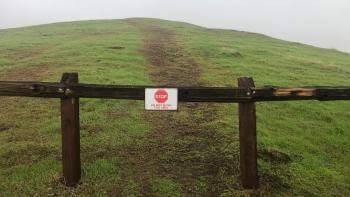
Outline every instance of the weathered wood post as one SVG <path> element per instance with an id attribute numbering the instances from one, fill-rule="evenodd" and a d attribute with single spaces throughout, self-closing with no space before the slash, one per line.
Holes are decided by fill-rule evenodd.
<path id="1" fill-rule="evenodd" d="M 256 109 L 255 102 L 239 102 L 239 127 L 240 149 L 240 162 L 241 178 L 242 184 L 244 188 L 249 189 L 258 188 L 257 158 L 257 147 L 256 124 Z M 238 88 L 246 88 L 255 87 L 254 82 L 252 78 L 243 77 L 238 79 Z M 252 92 L 247 94 L 254 94 Z"/>
<path id="2" fill-rule="evenodd" d="M 79 182 L 81 175 L 80 147 L 80 136 L 79 113 L 79 97 L 67 97 L 61 99 L 61 118 L 62 140 L 62 149 L 63 171 L 64 181 L 67 186 L 75 186 Z M 64 73 L 60 82 L 67 85 L 78 83 L 78 73 Z M 68 87 L 67 89 L 63 90 L 67 96 L 71 95 L 71 91 Z"/>

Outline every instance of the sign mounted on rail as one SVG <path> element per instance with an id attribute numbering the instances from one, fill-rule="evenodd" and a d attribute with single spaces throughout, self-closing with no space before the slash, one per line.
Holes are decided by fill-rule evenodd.
<path id="1" fill-rule="evenodd" d="M 145 88 L 145 110 L 177 110 L 178 106 L 178 89 L 176 88 Z"/>

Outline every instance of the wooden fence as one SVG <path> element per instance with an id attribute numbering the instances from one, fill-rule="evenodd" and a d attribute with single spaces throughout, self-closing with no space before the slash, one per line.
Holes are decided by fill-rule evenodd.
<path id="1" fill-rule="evenodd" d="M 239 128 L 240 150 L 240 159 L 241 181 L 244 188 L 258 188 L 256 130 L 256 113 L 255 102 L 269 101 L 310 100 L 328 101 L 331 100 L 350 100 L 350 87 L 328 87 L 324 86 L 314 87 L 288 88 L 270 86 L 259 88 L 255 87 L 253 79 L 244 77 L 238 79 L 238 88 L 206 87 L 178 87 L 178 100 L 181 102 L 209 102 L 232 103 L 239 103 Z M 36 82 L 12 81 L 0 81 L 0 96 L 19 96 L 30 97 L 61 98 L 61 118 L 63 174 L 67 186 L 74 186 L 79 182 L 81 175 L 80 145 L 79 104 L 79 98 L 98 98 L 121 99 L 144 100 L 145 96 L 145 89 L 153 86 L 127 86 L 86 84 L 78 83 L 78 73 L 64 73 L 60 83 Z"/>

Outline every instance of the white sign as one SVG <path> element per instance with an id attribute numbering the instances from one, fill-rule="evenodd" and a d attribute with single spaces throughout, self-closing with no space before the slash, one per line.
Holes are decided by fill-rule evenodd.
<path id="1" fill-rule="evenodd" d="M 178 104 L 178 89 L 176 88 L 146 88 L 145 91 L 145 109 L 148 110 L 177 110 Z"/>

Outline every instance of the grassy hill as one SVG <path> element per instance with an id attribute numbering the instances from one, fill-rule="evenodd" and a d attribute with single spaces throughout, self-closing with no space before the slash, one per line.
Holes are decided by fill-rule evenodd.
<path id="1" fill-rule="evenodd" d="M 62 175 L 59 99 L 0 97 L 0 196 L 39 196 L 43 195 L 62 196 L 72 195 L 87 196 L 205 196 L 267 195 L 288 196 L 294 195 L 311 196 L 350 196 L 350 103 L 344 101 L 330 102 L 304 101 L 257 103 L 258 146 L 258 161 L 261 187 L 254 191 L 243 190 L 239 182 L 239 156 L 237 104 L 182 103 L 178 112 L 145 112 L 143 102 L 135 101 L 96 99 L 81 99 L 81 143 L 82 177 L 81 184 L 76 188 L 66 188 L 60 183 Z M 153 19 L 125 19 L 61 23 L 14 29 L 0 30 L 0 80 L 59 81 L 63 72 L 79 72 L 80 82 L 86 83 L 132 85 L 181 85 L 236 86 L 237 77 L 252 76 L 257 86 L 272 85 L 283 86 L 330 85 L 350 85 L 350 54 L 275 39 L 259 34 L 228 30 L 209 29 L 184 23 Z"/>

